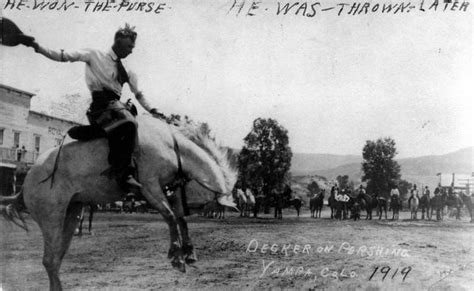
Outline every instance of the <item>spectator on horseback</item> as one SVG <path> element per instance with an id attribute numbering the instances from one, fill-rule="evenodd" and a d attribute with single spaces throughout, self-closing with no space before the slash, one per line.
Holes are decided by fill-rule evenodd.
<path id="1" fill-rule="evenodd" d="M 408 204 L 410 205 L 411 200 L 415 199 L 416 197 L 417 201 L 419 199 L 418 192 L 416 184 L 414 184 L 412 190 L 410 192 L 411 194 L 408 200 Z"/>
<path id="2" fill-rule="evenodd" d="M 92 96 L 92 102 L 86 114 L 91 125 L 73 128 L 68 132 L 72 138 L 86 140 L 101 137 L 107 137 L 109 144 L 109 153 L 108 160 L 111 168 L 102 173 L 115 178 L 120 186 L 128 193 L 142 186 L 134 177 L 135 170 L 132 161 L 132 153 L 135 147 L 137 131 L 137 125 L 135 119 L 137 112 L 135 106 L 128 101 L 126 105 L 119 101 L 124 83 L 128 83 L 130 89 L 138 101 L 145 110 L 158 117 L 165 116 L 158 112 L 156 108 L 152 108 L 139 89 L 136 75 L 131 71 L 126 69 L 121 61 L 133 52 L 137 35 L 133 28 L 126 24 L 124 28 L 120 28 L 115 34 L 113 46 L 107 50 L 86 49 L 76 51 L 54 50 L 43 47 L 33 40 L 24 44 L 33 48 L 38 53 L 52 60 L 60 62 L 85 62 L 85 79 Z"/>
<path id="3" fill-rule="evenodd" d="M 429 186 L 425 186 L 425 188 L 423 192 L 423 196 L 428 195 L 429 198 L 430 195 L 430 191 L 428 187 Z"/>
<path id="4" fill-rule="evenodd" d="M 394 196 L 400 197 L 400 195 L 398 187 L 396 184 L 393 184 L 392 187 L 390 194 L 391 197 Z"/>

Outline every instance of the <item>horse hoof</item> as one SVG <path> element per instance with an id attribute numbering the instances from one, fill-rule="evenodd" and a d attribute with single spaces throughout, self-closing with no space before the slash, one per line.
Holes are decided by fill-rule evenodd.
<path id="1" fill-rule="evenodd" d="M 187 255 L 185 258 L 185 263 L 189 265 L 193 264 L 197 262 L 197 258 L 196 254 L 192 253 L 194 254 Z"/>
<path id="2" fill-rule="evenodd" d="M 173 243 L 168 252 L 168 259 L 175 258 L 181 255 L 182 254 L 181 251 L 182 251 L 181 248 L 178 243 Z"/>
<path id="3" fill-rule="evenodd" d="M 174 268 L 179 271 L 183 273 L 185 273 L 186 272 L 185 267 L 185 263 L 183 259 L 178 257 L 172 260 L 171 263 L 173 267 Z"/>

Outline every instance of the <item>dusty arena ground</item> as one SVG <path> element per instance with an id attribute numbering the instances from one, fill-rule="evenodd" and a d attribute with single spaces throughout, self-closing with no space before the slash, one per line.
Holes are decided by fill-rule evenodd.
<path id="1" fill-rule="evenodd" d="M 307 211 L 298 219 L 293 211 L 284 212 L 284 220 L 274 220 L 269 215 L 259 219 L 239 218 L 235 212 L 223 220 L 210 219 L 194 216 L 188 218 L 190 230 L 200 260 L 184 274 L 173 270 L 166 256 L 169 245 L 168 228 L 157 214 L 122 214 L 100 213 L 96 216 L 92 234 L 74 238 L 61 269 L 61 279 L 66 290 L 101 289 L 111 290 L 174 289 L 250 290 L 283 289 L 311 290 L 324 289 L 401 290 L 465 290 L 474 289 L 474 256 L 473 243 L 474 225 L 465 218 L 460 222 L 450 218 L 442 222 L 408 220 L 409 213 L 403 213 L 400 221 L 341 221 L 329 220 L 327 210 L 323 214 L 324 219 L 310 219 Z M 17 227 L 1 221 L 1 281 L 3 290 L 46 290 L 48 286 L 47 276 L 42 264 L 42 237 L 36 224 L 29 219 L 30 232 L 26 233 Z"/>

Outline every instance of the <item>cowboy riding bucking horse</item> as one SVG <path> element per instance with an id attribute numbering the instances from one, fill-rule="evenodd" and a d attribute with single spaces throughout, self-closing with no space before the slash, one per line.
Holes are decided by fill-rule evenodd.
<path id="1" fill-rule="evenodd" d="M 119 185 L 126 193 L 139 191 L 142 186 L 136 179 L 132 156 L 137 140 L 137 125 L 135 118 L 137 111 L 134 105 L 129 101 L 125 104 L 120 101 L 123 85 L 127 82 L 131 91 L 144 109 L 155 117 L 165 119 L 164 115 L 150 105 L 138 87 L 137 77 L 134 73 L 123 66 L 122 60 L 131 54 L 135 46 L 137 35 L 133 27 L 126 24 L 115 33 L 113 45 L 108 50 L 84 49 L 75 51 L 57 50 L 48 49 L 37 43 L 33 37 L 21 33 L 14 23 L 5 23 L 9 20 L 4 18 L 3 23 L 4 30 L 8 29 L 13 30 L 18 29 L 19 33 L 8 33 L 17 37 L 10 39 L 4 39 L 4 44 L 11 45 L 23 44 L 34 49 L 38 53 L 54 61 L 61 62 L 85 62 L 85 78 L 87 86 L 91 93 L 92 99 L 87 115 L 90 125 L 86 126 L 78 126 L 69 130 L 69 134 L 73 139 L 88 140 L 101 137 L 106 137 L 109 144 L 109 153 L 108 160 L 111 167 L 103 173 L 116 180 Z"/>

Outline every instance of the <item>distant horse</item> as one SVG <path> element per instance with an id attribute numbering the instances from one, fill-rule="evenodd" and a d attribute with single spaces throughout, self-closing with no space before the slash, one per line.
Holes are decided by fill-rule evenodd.
<path id="1" fill-rule="evenodd" d="M 292 199 L 292 191 L 290 186 L 286 185 L 284 191 L 279 193 L 275 192 L 273 196 L 273 203 L 275 210 L 274 217 L 278 219 L 282 219 L 282 212 L 283 208 L 284 208 L 294 205 L 297 211 L 299 217 L 299 211 L 302 205 L 301 200 L 297 201 L 293 201 L 296 199 Z"/>
<path id="2" fill-rule="evenodd" d="M 237 176 L 236 171 L 231 167 L 226 150 L 220 147 L 211 139 L 201 134 L 196 126 L 190 129 L 185 123 L 182 127 L 173 127 L 150 116 L 137 116 L 139 142 L 137 160 L 137 165 L 143 194 L 151 205 L 160 212 L 168 226 L 170 233 L 170 246 L 168 255 L 174 268 L 184 272 L 186 263 L 190 264 L 197 260 L 184 217 L 182 207 L 187 204 L 190 210 L 199 208 L 216 197 L 220 204 L 234 206 L 231 195 Z M 44 240 L 44 249 L 43 264 L 49 276 L 51 290 L 61 290 L 59 271 L 62 260 L 68 249 L 84 203 L 108 203 L 118 200 L 125 195 L 114 179 L 110 179 L 102 173 L 110 167 L 107 161 L 109 148 L 105 137 L 89 141 L 75 141 L 47 151 L 40 156 L 26 176 L 21 193 L 15 196 L 15 200 L 1 211 L 6 213 L 8 219 L 13 220 L 21 209 L 17 206 L 23 204 L 40 227 Z M 187 189 L 188 196 L 178 187 L 174 193 L 173 204 L 163 191 L 163 187 L 177 182 L 177 176 L 183 181 L 183 189 Z"/>
<path id="3" fill-rule="evenodd" d="M 456 218 L 456 220 L 460 220 L 461 210 L 461 209 L 463 205 L 463 200 L 456 194 L 449 194 L 447 198 L 446 205 L 448 206 L 448 210 L 451 210 L 451 214 L 453 211 L 454 208 L 454 215 Z"/>
<path id="4" fill-rule="evenodd" d="M 80 216 L 80 220 L 78 228 L 77 227 L 75 235 L 80 236 L 82 236 L 82 232 L 83 224 L 85 216 L 86 208 L 90 209 L 89 210 L 88 231 L 89 234 L 92 234 L 91 230 L 92 226 L 93 216 L 95 211 L 96 212 L 98 210 L 98 206 L 95 204 L 87 204 L 82 207 L 82 208 Z"/>
<path id="5" fill-rule="evenodd" d="M 390 208 L 392 211 L 392 220 L 399 219 L 399 212 L 402 208 L 402 204 L 400 199 L 398 195 L 392 195 L 390 201 Z"/>
<path id="6" fill-rule="evenodd" d="M 347 203 L 350 199 L 351 198 L 347 195 L 343 194 L 344 193 L 339 194 L 337 188 L 333 186 L 330 193 L 330 197 L 328 199 L 328 206 L 330 207 L 331 211 L 331 219 L 333 218 L 338 219 L 342 219 L 347 217 Z"/>
<path id="7" fill-rule="evenodd" d="M 247 197 L 244 191 L 240 189 L 237 189 L 237 204 L 240 211 L 240 217 L 241 217 L 245 216 L 247 204 Z"/>
<path id="8" fill-rule="evenodd" d="M 349 197 L 345 192 L 338 193 L 336 192 L 334 197 L 336 201 L 336 219 L 347 219 L 348 215 L 348 206 L 351 199 L 350 195 Z"/>
<path id="9" fill-rule="evenodd" d="M 474 222 L 473 217 L 473 207 L 472 196 L 469 196 L 463 193 L 461 193 L 461 198 L 464 204 L 468 210 L 470 215 L 471 220 L 469 221 L 472 223 Z"/>
<path id="10" fill-rule="evenodd" d="M 279 193 L 274 196 L 274 202 L 273 200 L 274 206 L 274 218 L 278 219 L 282 219 L 282 210 L 284 207 L 284 199 L 282 194 L 280 193 Z"/>
<path id="11" fill-rule="evenodd" d="M 254 209 L 256 202 L 255 197 L 248 187 L 245 192 L 247 202 L 245 206 L 245 216 L 250 217 L 250 213 L 252 213 Z"/>
<path id="12" fill-rule="evenodd" d="M 332 188 L 330 195 L 328 199 L 328 206 L 330 207 L 331 213 L 330 217 L 331 219 L 335 218 L 335 214 L 337 211 L 338 204 L 335 198 L 335 193 Z"/>
<path id="13" fill-rule="evenodd" d="M 260 209 L 264 203 L 265 198 L 262 194 L 258 194 L 255 198 L 255 205 L 253 209 L 253 214 L 255 219 L 257 217 L 260 210 Z"/>
<path id="14" fill-rule="evenodd" d="M 444 215 L 443 211 L 445 206 L 446 206 L 447 194 L 445 193 L 438 193 L 434 192 L 436 193 L 434 197 L 430 200 L 431 211 L 430 212 L 430 217 L 434 216 L 433 215 L 433 212 L 436 211 L 436 220 L 443 220 Z"/>
<path id="15" fill-rule="evenodd" d="M 419 200 L 418 194 L 416 194 L 412 193 L 412 194 L 408 200 L 408 203 L 411 215 L 411 219 L 417 220 L 417 213 L 419 206 Z"/>
<path id="16" fill-rule="evenodd" d="M 385 213 L 385 219 L 387 219 L 387 213 L 388 203 L 386 199 L 387 198 L 382 197 L 378 197 L 376 198 L 378 210 L 379 216 L 379 221 L 380 219 L 381 221 L 383 212 Z"/>
<path id="17" fill-rule="evenodd" d="M 303 200 L 298 197 L 292 199 L 290 199 L 288 207 L 291 206 L 295 207 L 295 209 L 297 212 L 297 217 L 301 216 L 300 215 L 300 210 L 303 204 Z"/>
<path id="18" fill-rule="evenodd" d="M 367 212 L 366 219 L 367 220 L 372 220 L 372 211 L 378 207 L 378 202 L 376 197 L 377 196 L 373 197 L 368 194 L 364 193 L 360 193 L 359 196 L 360 199 L 363 200 L 366 212 Z"/>
<path id="19" fill-rule="evenodd" d="M 430 193 L 426 193 L 420 198 L 419 205 L 420 210 L 421 208 L 422 216 L 421 220 L 425 219 L 425 210 L 427 219 L 431 220 L 430 210 L 431 200 L 429 194 Z"/>
<path id="20" fill-rule="evenodd" d="M 318 214 L 319 214 L 319 218 L 321 218 L 321 212 L 323 207 L 324 201 L 324 191 L 323 189 L 320 193 L 310 199 L 310 205 L 311 217 L 314 218 L 318 218 Z"/>

